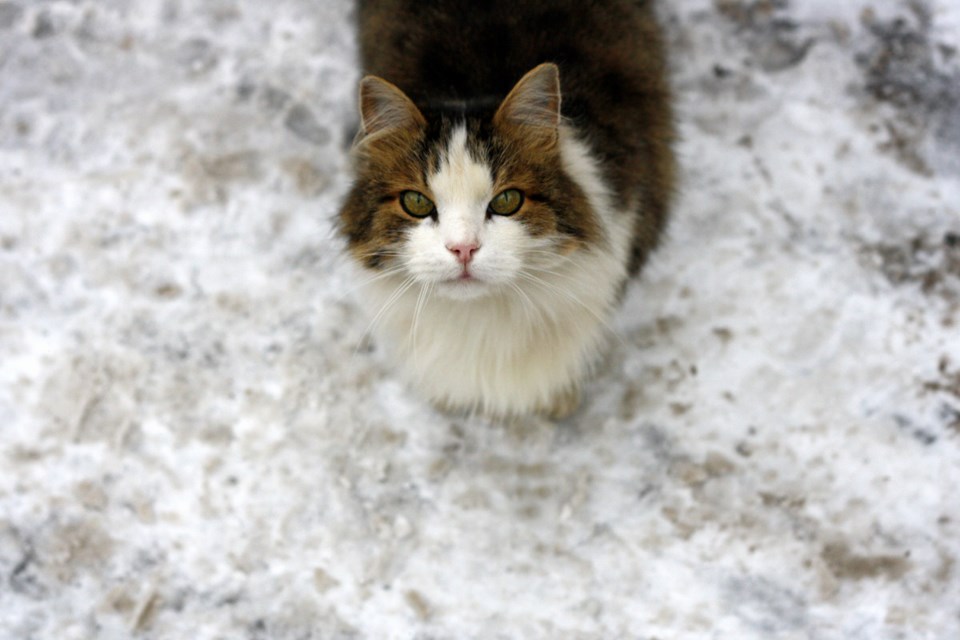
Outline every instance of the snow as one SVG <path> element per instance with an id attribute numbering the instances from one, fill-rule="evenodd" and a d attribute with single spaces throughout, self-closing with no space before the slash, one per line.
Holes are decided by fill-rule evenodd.
<path id="1" fill-rule="evenodd" d="M 0 1 L 0 638 L 693 638 L 944 639 L 960 637 L 960 286 L 960 69 L 960 12 L 953 2 L 757 2 L 690 0 L 663 7 L 681 113 L 683 184 L 669 239 L 628 295 L 616 321 L 618 337 L 590 383 L 583 410 L 559 425 L 532 419 L 503 424 L 437 414 L 406 388 L 364 333 L 368 324 L 353 296 L 358 276 L 344 258 L 330 222 L 349 179 L 345 149 L 354 121 L 356 65 L 348 2 Z"/>

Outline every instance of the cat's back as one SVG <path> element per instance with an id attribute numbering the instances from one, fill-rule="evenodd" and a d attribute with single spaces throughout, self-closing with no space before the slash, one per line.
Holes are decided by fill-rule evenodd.
<path id="1" fill-rule="evenodd" d="M 618 204 L 625 209 L 644 212 L 636 227 L 630 271 L 635 273 L 658 240 L 666 219 L 674 177 L 672 113 L 661 34 L 649 1 L 641 0 L 377 0 L 359 0 L 360 57 L 364 73 L 379 76 L 397 85 L 420 106 L 440 106 L 453 102 L 497 105 L 525 72 L 543 62 L 555 62 L 560 68 L 563 116 L 588 140 L 603 168 Z"/>
<path id="2" fill-rule="evenodd" d="M 362 63 L 366 73 L 381 76 L 398 85 L 416 101 L 442 98 L 459 99 L 490 95 L 504 96 L 524 73 L 543 61 L 556 62 L 564 73 L 564 94 L 579 93 L 614 73 L 630 75 L 642 71 L 644 66 L 660 64 L 659 46 L 638 52 L 640 41 L 658 38 L 648 2 L 632 0 L 456 0 L 361 0 L 359 6 Z"/>

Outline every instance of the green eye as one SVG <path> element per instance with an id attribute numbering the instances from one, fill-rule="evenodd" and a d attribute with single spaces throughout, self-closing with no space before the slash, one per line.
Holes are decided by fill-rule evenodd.
<path id="1" fill-rule="evenodd" d="M 400 203 L 405 212 L 414 217 L 420 218 L 424 218 L 432 214 L 436 210 L 433 202 L 421 193 L 414 191 L 403 191 L 400 196 Z"/>
<path id="2" fill-rule="evenodd" d="M 511 215 L 517 212 L 522 205 L 524 200 L 523 193 L 516 189 L 507 189 L 495 197 L 491 201 L 488 206 L 490 212 L 500 215 L 507 216 Z"/>

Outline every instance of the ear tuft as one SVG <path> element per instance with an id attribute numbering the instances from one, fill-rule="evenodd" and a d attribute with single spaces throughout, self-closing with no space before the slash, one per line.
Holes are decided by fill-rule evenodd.
<path id="1" fill-rule="evenodd" d="M 502 125 L 506 124 L 541 128 L 556 132 L 559 126 L 561 98 L 558 66 L 552 63 L 543 63 L 526 73 L 510 92 L 501 104 L 494 118 L 495 124 Z"/>
<path id="2" fill-rule="evenodd" d="M 360 110 L 362 122 L 362 135 L 366 137 L 397 129 L 414 129 L 424 126 L 426 122 L 420 111 L 404 92 L 391 83 L 376 76 L 365 76 L 360 83 Z"/>

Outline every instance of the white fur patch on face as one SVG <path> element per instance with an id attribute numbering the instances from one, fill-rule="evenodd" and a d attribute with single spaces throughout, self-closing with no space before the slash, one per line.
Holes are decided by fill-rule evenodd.
<path id="1" fill-rule="evenodd" d="M 475 160 L 467 147 L 467 130 L 461 126 L 452 135 L 445 155 L 437 172 L 428 177 L 427 184 L 434 196 L 439 216 L 440 237 L 446 245 L 474 242 L 479 241 L 486 214 L 487 204 L 492 197 L 493 186 L 490 167 Z"/>
<path id="2" fill-rule="evenodd" d="M 438 170 L 427 178 L 427 184 L 437 209 L 437 221 L 425 220 L 410 231 L 403 252 L 404 264 L 417 281 L 436 286 L 436 293 L 454 299 L 470 299 L 489 293 L 491 289 L 510 282 L 523 265 L 523 255 L 532 241 L 518 222 L 504 218 L 487 216 L 487 207 L 493 195 L 494 186 L 491 167 L 473 156 L 468 148 L 466 128 L 462 126 L 453 131 Z M 450 248 L 459 246 L 477 246 L 469 265 L 465 267 L 457 260 L 457 254 Z"/>

